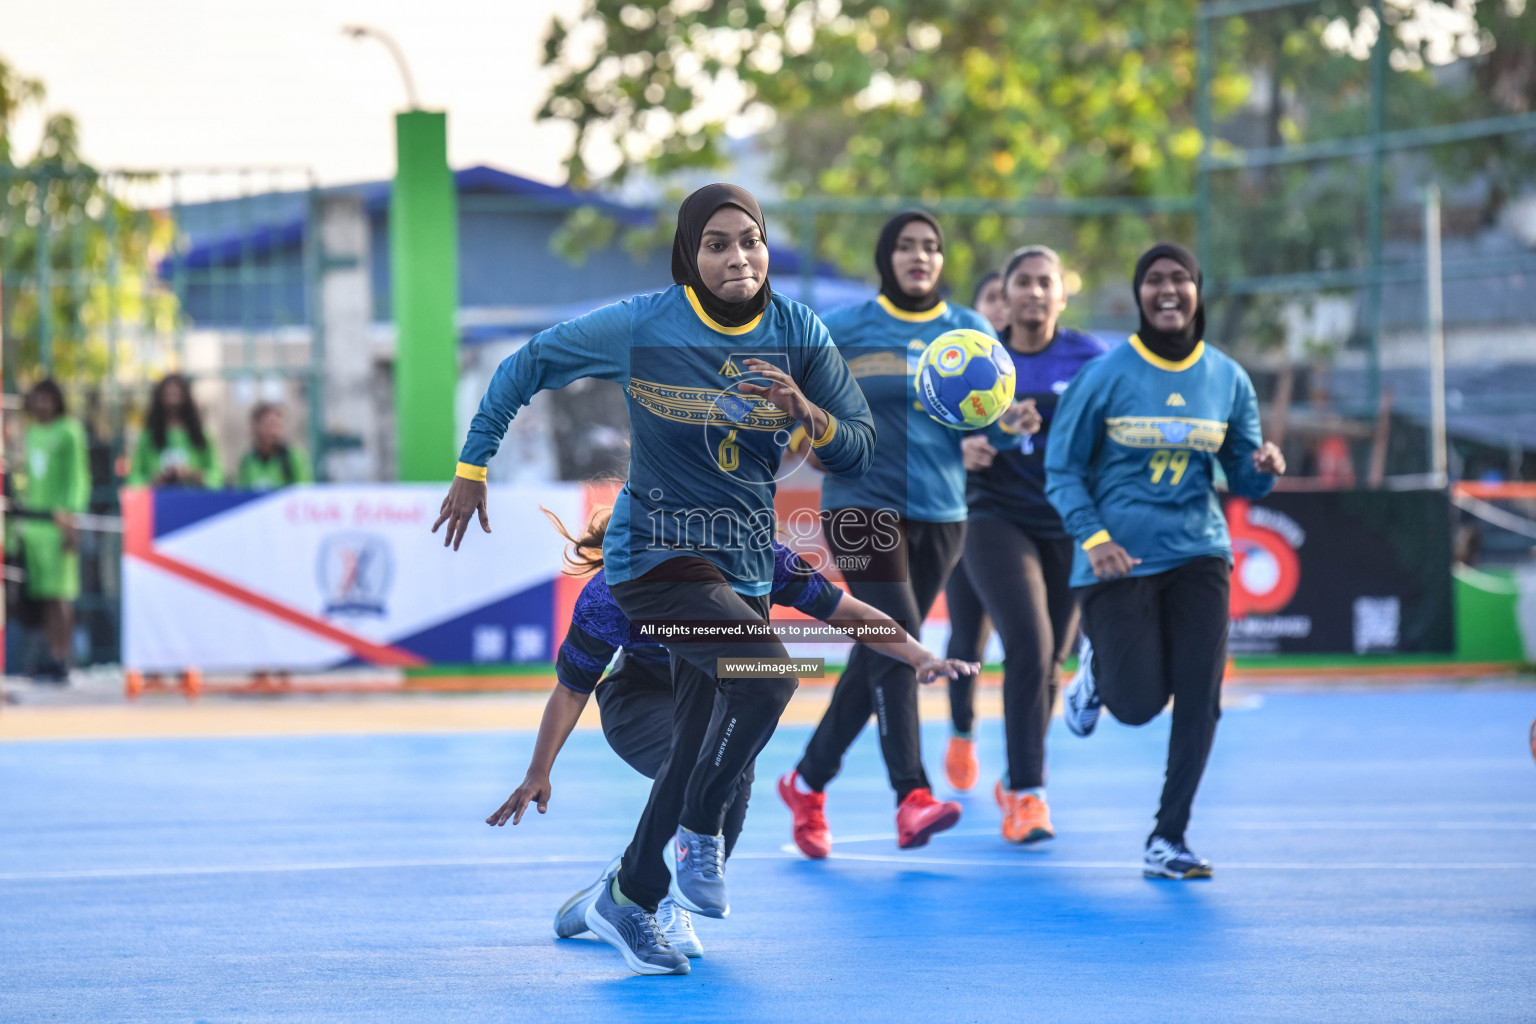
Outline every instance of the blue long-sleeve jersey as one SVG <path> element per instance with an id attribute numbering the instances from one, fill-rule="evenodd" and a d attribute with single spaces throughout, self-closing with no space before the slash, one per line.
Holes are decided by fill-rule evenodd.
<path id="1" fill-rule="evenodd" d="M 664 645 L 636 636 L 631 623 L 612 596 L 604 570 L 599 570 L 584 586 L 575 603 L 571 625 L 556 657 L 556 671 L 558 682 L 579 693 L 591 693 L 615 653 L 622 646 L 628 655 L 651 663 L 664 673 L 669 657 Z M 824 621 L 834 613 L 841 600 L 843 592 L 805 562 L 794 550 L 774 541 L 774 569 L 771 596 L 772 603 L 793 608 Z"/>
<path id="2" fill-rule="evenodd" d="M 879 441 L 870 472 L 856 479 L 832 476 L 823 481 L 822 508 L 829 509 L 857 507 L 894 509 L 905 518 L 927 522 L 956 522 L 966 519 L 965 476 L 959 445 L 965 434 L 940 423 L 923 411 L 913 386 L 919 359 L 931 340 L 951 330 L 970 328 L 994 337 L 990 324 L 973 310 L 941 302 L 928 311 L 914 313 L 899 309 L 882 295 L 873 300 L 833 311 L 824 319 L 827 327 L 871 407 Z"/>
<path id="3" fill-rule="evenodd" d="M 989 468 L 968 473 L 966 494 L 971 518 L 999 519 L 1016 524 L 1037 539 L 1056 539 L 1066 536 L 1061 519 L 1046 497 L 1045 452 L 1061 395 L 1086 364 L 1108 350 L 1105 343 L 1092 335 L 1059 326 L 1049 345 L 1037 353 L 1025 354 L 1009 349 L 1016 372 L 1015 399 L 1033 398 L 1043 421 L 1039 432 L 1029 435 L 1009 435 L 997 424 L 986 432 L 999 452 Z"/>
<path id="4" fill-rule="evenodd" d="M 585 376 L 611 380 L 625 385 L 632 439 L 628 480 L 617 499 L 604 546 L 606 578 L 614 583 L 632 580 L 672 557 L 692 554 L 712 561 L 738 592 L 756 597 L 768 593 L 772 583 L 775 475 L 795 424 L 788 415 L 758 397 L 742 394 L 735 385 L 754 378 L 743 362 L 756 356 L 791 374 L 807 398 L 830 416 L 828 430 L 816 443 L 817 458 L 834 474 L 861 475 L 871 464 L 875 435 L 870 409 L 822 322 L 806 307 L 776 294 L 759 318 L 734 329 L 709 318 L 689 288 L 676 286 L 605 307 L 540 333 L 499 366 L 472 422 L 460 459 L 471 467 L 484 467 L 496 450 L 512 418 L 538 391 L 559 388 Z"/>
<path id="5" fill-rule="evenodd" d="M 1250 456 L 1262 444 L 1256 395 L 1248 375 L 1235 361 L 1201 342 L 1187 359 L 1176 363 L 1159 358 L 1134 335 L 1130 342 L 1090 362 L 1065 391 L 1058 406 L 1046 453 L 1047 494 L 1077 545 L 1071 585 L 1085 586 L 1095 582 L 1085 548 L 1111 538 L 1141 563 L 1130 572 L 1134 576 L 1154 575 L 1204 556 L 1232 557 L 1229 533 L 1213 484 L 1213 463 L 1220 461 L 1232 494 L 1259 499 L 1271 491 L 1275 478 L 1255 469 Z"/>

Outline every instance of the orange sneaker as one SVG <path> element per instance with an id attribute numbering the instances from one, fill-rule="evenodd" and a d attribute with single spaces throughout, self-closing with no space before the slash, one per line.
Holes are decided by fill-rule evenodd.
<path id="1" fill-rule="evenodd" d="M 1048 807 L 1045 800 L 1032 794 L 1026 794 L 1005 790 L 1000 780 L 994 787 L 994 798 L 1003 811 L 1002 834 L 1006 841 L 1016 844 L 1027 844 L 1053 838 L 1055 834 L 1050 819 Z"/>
<path id="2" fill-rule="evenodd" d="M 962 809 L 957 802 L 938 802 L 927 787 L 913 790 L 903 801 L 897 810 L 897 843 L 900 848 L 914 848 L 926 845 L 932 835 L 952 827 L 960 820 Z"/>
<path id="3" fill-rule="evenodd" d="M 829 855 L 832 845 L 830 830 L 824 814 L 825 792 L 801 792 L 795 785 L 797 773 L 792 771 L 779 778 L 777 785 L 779 795 L 791 811 L 793 819 L 793 839 L 799 849 L 810 859 L 823 859 Z"/>
<path id="4" fill-rule="evenodd" d="M 947 779 L 951 787 L 957 791 L 964 792 L 971 790 L 977 783 L 979 775 L 979 768 L 975 740 L 952 735 L 947 748 L 944 762 Z"/>

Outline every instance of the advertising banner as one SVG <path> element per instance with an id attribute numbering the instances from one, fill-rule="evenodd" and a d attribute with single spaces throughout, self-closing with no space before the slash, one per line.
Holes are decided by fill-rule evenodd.
<path id="1" fill-rule="evenodd" d="M 317 670 L 357 664 L 402 667 L 430 664 L 550 662 L 568 623 L 573 581 L 560 575 L 561 542 L 540 510 L 544 505 L 574 529 L 583 521 L 585 496 L 580 485 L 489 488 L 490 535 L 473 523 L 459 552 L 442 547 L 442 534 L 429 534 L 446 488 L 436 485 L 313 485 L 263 492 L 124 491 L 123 644 L 125 666 L 142 671 L 215 670 Z"/>
<path id="2" fill-rule="evenodd" d="M 1223 502 L 1235 552 L 1232 583 L 1230 651 L 1235 654 L 1292 653 L 1451 653 L 1455 649 L 1450 506 L 1445 491 L 1379 491 L 1279 492 L 1257 503 L 1230 497 Z"/>

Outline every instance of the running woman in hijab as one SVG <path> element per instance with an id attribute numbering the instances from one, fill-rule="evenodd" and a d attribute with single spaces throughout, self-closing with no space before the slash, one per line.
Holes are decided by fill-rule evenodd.
<path id="1" fill-rule="evenodd" d="M 675 704 L 671 747 L 613 884 L 589 907 L 587 922 L 638 974 L 687 973 L 688 960 L 668 943 L 653 917 L 662 896 L 695 913 L 722 918 L 730 911 L 724 876 L 724 819 L 742 774 L 770 737 L 798 679 L 717 678 L 717 658 L 785 659 L 783 643 L 743 628 L 767 621 L 773 577 L 774 490 L 783 450 L 798 421 L 828 472 L 858 475 L 869 469 L 875 434 L 868 406 L 822 323 L 808 308 L 772 293 L 768 280 L 769 255 L 761 211 L 751 194 L 733 185 L 713 184 L 692 193 L 679 208 L 672 263 L 675 287 L 608 306 L 542 332 L 500 365 L 471 424 L 455 477 L 433 529 L 447 523 L 446 544 L 458 545 L 475 518 L 488 533 L 486 467 L 514 415 L 538 392 L 591 376 L 625 384 L 632 436 L 630 466 L 603 545 L 606 580 L 624 616 L 637 623 L 719 622 L 732 636 L 668 640 Z"/>
<path id="2" fill-rule="evenodd" d="M 965 557 L 970 578 L 989 617 L 998 629 L 1004 652 L 1003 697 L 1007 768 L 993 795 L 1003 813 L 1002 837 L 1010 843 L 1033 843 L 1054 837 L 1045 790 L 1045 742 L 1063 661 L 1076 639 L 1078 611 L 1070 585 L 1073 544 L 1045 493 L 1045 450 L 1059 396 L 1087 363 L 1107 350 L 1102 340 L 1058 324 L 1067 302 L 1062 263 L 1054 250 L 1036 245 L 1015 250 L 1004 267 L 1003 282 L 1010 323 L 1001 336 L 1017 370 L 1016 398 L 1032 405 L 1037 432 L 1009 438 L 977 433 L 966 439 L 969 517 Z"/>
<path id="3" fill-rule="evenodd" d="M 526 777 L 502 806 L 486 820 L 489 825 L 518 824 L 531 802 L 544 814 L 551 796 L 550 772 L 556 757 L 595 689 L 603 730 L 610 747 L 634 769 L 652 780 L 670 752 L 673 709 L 672 683 L 667 652 L 661 645 L 637 636 L 611 595 L 602 566 L 602 545 L 610 510 L 598 511 L 581 538 L 573 538 L 553 514 L 545 512 L 570 544 L 566 572 L 576 575 L 592 574 L 576 600 L 572 622 L 556 658 L 557 684 L 547 703 Z M 775 541 L 772 602 L 844 628 L 876 627 L 866 635 L 896 636 L 899 628 L 884 614 L 835 587 L 791 549 Z M 872 643 L 872 649 L 911 665 L 922 682 L 978 671 L 978 665 L 942 659 L 925 649 L 917 638 L 906 633 L 901 641 Z M 564 939 L 588 931 L 584 913 L 620 865 L 617 857 L 598 879 L 565 902 L 556 916 L 555 933 Z M 687 910 L 668 897 L 662 899 L 655 917 L 672 945 L 690 959 L 704 955 Z M 751 765 L 741 778 L 724 820 L 725 857 L 729 857 L 743 826 L 753 778 Z M 618 659 L 604 676 L 617 651 Z"/>
<path id="4" fill-rule="evenodd" d="M 967 571 L 966 559 L 963 553 L 944 587 L 950 627 L 946 657 L 981 663 L 992 632 L 992 626 Z M 953 678 L 948 685 L 952 729 L 944 761 L 947 781 L 956 791 L 969 792 L 979 779 L 979 764 L 974 736 L 974 695 L 977 679 L 975 675 Z M 973 308 L 986 319 L 1000 336 L 1010 322 L 1000 271 L 992 271 L 982 278 L 973 292 Z"/>
<path id="5" fill-rule="evenodd" d="M 851 592 L 916 634 L 960 554 L 965 532 L 964 472 L 960 451 L 962 434 L 935 421 L 918 404 L 913 382 L 917 361 L 931 340 L 948 331 L 967 327 L 991 336 L 991 326 L 972 310 L 948 305 L 937 288 L 944 260 L 942 231 L 933 216 L 916 210 L 897 214 L 882 227 L 875 254 L 882 289 L 874 300 L 828 314 L 827 326 L 871 406 L 880 440 L 870 472 L 858 479 L 828 476 L 822 487 L 822 531 Z M 838 774 L 845 753 L 873 715 L 896 804 L 897 845 L 918 848 L 960 819 L 959 804 L 935 800 L 921 757 L 917 678 L 911 666 L 856 646 L 796 769 L 779 779 L 778 791 L 793 814 L 793 840 L 809 858 L 826 858 L 833 843 L 825 815 L 825 787 Z"/>
<path id="6" fill-rule="evenodd" d="M 1156 822 L 1144 848 L 1144 875 L 1178 879 L 1211 877 L 1213 867 L 1186 846 L 1186 825 L 1217 727 L 1229 621 L 1230 536 L 1213 483 L 1218 463 L 1232 494 L 1252 499 L 1264 498 L 1287 467 L 1278 446 L 1262 440 L 1257 401 L 1249 376 L 1235 361 L 1205 343 L 1200 267 L 1193 254 L 1180 245 L 1160 244 L 1142 254 L 1135 267 L 1133 290 L 1140 312 L 1140 329 L 1127 343 L 1086 368 L 1063 395 L 1046 455 L 1047 493 L 1076 543 L 1071 581 L 1082 598 L 1084 634 L 1078 674 L 1064 696 L 1063 716 L 1072 732 L 1084 737 L 1094 730 L 1102 706 L 1127 725 L 1143 725 L 1174 701 L 1166 774 Z"/>

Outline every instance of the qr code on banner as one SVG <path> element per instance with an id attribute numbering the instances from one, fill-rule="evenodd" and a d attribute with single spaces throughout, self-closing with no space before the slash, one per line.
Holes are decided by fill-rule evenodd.
<path id="1" fill-rule="evenodd" d="M 1397 650 L 1400 638 L 1401 603 L 1399 597 L 1358 597 L 1353 604 L 1353 628 L 1354 649 L 1357 654 L 1375 650 Z"/>

